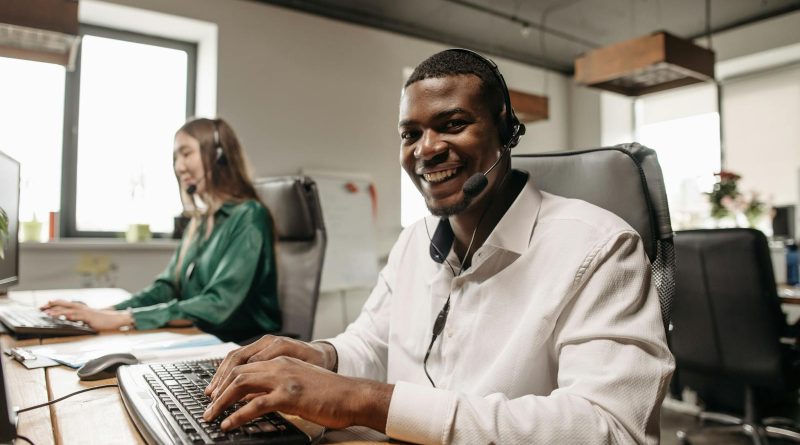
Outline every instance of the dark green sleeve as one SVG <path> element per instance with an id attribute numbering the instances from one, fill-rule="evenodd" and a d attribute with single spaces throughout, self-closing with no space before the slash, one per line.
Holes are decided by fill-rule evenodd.
<path id="1" fill-rule="evenodd" d="M 158 276 L 153 284 L 128 299 L 113 306 L 116 310 L 149 306 L 170 301 L 176 298 L 177 294 L 175 267 L 180 250 L 180 245 L 173 254 L 171 259 L 165 270 Z"/>
<path id="2" fill-rule="evenodd" d="M 223 253 L 219 264 L 209 282 L 200 294 L 180 301 L 174 300 L 132 310 L 137 329 L 151 329 L 160 327 L 175 319 L 201 320 L 216 325 L 221 324 L 233 314 L 247 296 L 259 263 L 259 257 L 263 251 L 272 252 L 271 246 L 263 246 L 262 243 L 272 243 L 271 237 L 265 237 L 262 231 L 264 221 L 253 221 L 256 217 L 239 219 L 236 226 L 231 228 L 232 239 Z M 260 264 L 271 264 L 271 258 L 266 258 L 266 263 Z"/>

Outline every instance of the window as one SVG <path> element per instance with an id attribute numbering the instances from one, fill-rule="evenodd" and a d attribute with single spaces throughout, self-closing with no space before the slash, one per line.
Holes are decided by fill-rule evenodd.
<path id="1" fill-rule="evenodd" d="M 109 236 L 125 230 L 130 223 L 148 223 L 154 232 L 171 232 L 173 218 L 181 209 L 172 167 L 172 140 L 174 132 L 193 112 L 196 46 L 191 44 L 86 26 L 77 70 L 71 74 L 58 65 L 1 57 L 0 108 L 0 149 L 22 163 L 20 219 L 26 221 L 35 219 L 47 224 L 49 212 L 62 212 L 63 233 L 68 236 Z"/>
<path id="2" fill-rule="evenodd" d="M 20 219 L 24 221 L 36 220 L 47 223 L 49 211 L 61 211 L 61 172 L 65 71 L 64 67 L 52 64 L 0 57 L 0 71 L 2 79 L 0 85 L 0 129 L 0 149 L 21 163 Z"/>
<path id="3" fill-rule="evenodd" d="M 65 163 L 66 187 L 63 222 L 66 236 L 106 236 L 126 230 L 129 224 L 149 224 L 152 232 L 171 232 L 173 216 L 182 211 L 172 166 L 173 133 L 193 112 L 195 47 L 191 44 L 86 26 L 83 31 L 78 70 L 67 75 L 67 102 L 66 125 L 78 131 L 65 141 Z"/>
<path id="4" fill-rule="evenodd" d="M 710 191 L 716 179 L 714 175 L 721 170 L 721 159 L 719 115 L 716 111 L 716 88 L 712 85 L 702 85 L 698 87 L 682 89 L 639 99 L 639 116 L 644 123 L 637 126 L 637 140 L 656 151 L 662 170 L 673 224 L 677 229 L 704 226 L 710 211 L 706 193 Z"/>

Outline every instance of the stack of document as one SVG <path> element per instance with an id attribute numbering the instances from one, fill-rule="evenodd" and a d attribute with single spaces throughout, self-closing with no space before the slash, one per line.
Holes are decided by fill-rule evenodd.
<path id="1" fill-rule="evenodd" d="M 11 354 L 36 358 L 31 364 L 38 362 L 34 367 L 62 364 L 74 368 L 78 368 L 91 359 L 114 353 L 131 353 L 143 363 L 183 360 L 197 360 L 224 357 L 228 352 L 239 347 L 236 343 L 223 343 L 215 336 L 208 334 L 183 334 L 168 332 L 151 333 L 132 335 L 121 334 L 115 335 L 104 335 L 83 340 L 18 348 Z M 27 366 L 28 359 L 22 362 Z"/>

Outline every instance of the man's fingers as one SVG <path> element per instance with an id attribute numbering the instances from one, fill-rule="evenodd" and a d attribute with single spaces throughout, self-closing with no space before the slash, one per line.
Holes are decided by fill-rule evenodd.
<path id="1" fill-rule="evenodd" d="M 275 404 L 270 394 L 261 394 L 252 399 L 251 401 L 233 413 L 222 422 L 220 426 L 225 431 L 237 428 L 243 425 L 249 421 L 270 412 L 276 411 Z"/>
<path id="2" fill-rule="evenodd" d="M 245 396 L 242 400 L 246 402 L 248 402 L 260 396 L 267 394 L 266 392 L 261 392 L 263 393 L 252 393 Z"/>
<path id="3" fill-rule="evenodd" d="M 229 378 L 229 382 L 225 382 L 218 389 L 219 393 L 217 398 L 208 406 L 203 416 L 207 421 L 215 418 L 222 414 L 225 409 L 231 405 L 241 400 L 248 394 L 266 392 L 265 384 L 269 379 L 264 378 L 264 371 L 258 372 L 263 366 L 259 364 L 257 365 L 244 365 L 236 368 Z"/>
<path id="4" fill-rule="evenodd" d="M 292 344 L 284 337 L 275 337 L 272 342 L 264 348 L 263 348 L 248 358 L 247 363 L 253 363 L 261 361 L 267 361 L 280 356 L 292 356 L 291 352 Z"/>
<path id="5" fill-rule="evenodd" d="M 211 397 L 213 402 L 217 402 L 221 397 L 222 395 L 234 382 L 239 376 L 247 372 L 248 368 L 254 367 L 251 365 L 244 364 L 235 367 L 231 369 L 232 370 L 226 374 L 218 384 L 216 388 L 213 391 Z"/>
<path id="6" fill-rule="evenodd" d="M 212 395 L 214 391 L 219 385 L 220 382 L 225 379 L 232 368 L 238 366 L 244 362 L 243 356 L 245 347 L 244 347 L 231 351 L 230 351 L 217 369 L 209 385 L 205 390 L 206 395 Z"/>
<path id="7" fill-rule="evenodd" d="M 234 367 L 241 365 L 247 362 L 250 357 L 271 343 L 272 336 L 267 335 L 251 344 L 235 350 L 228 353 L 226 357 L 220 365 L 217 370 L 208 386 L 205 390 L 205 394 L 214 398 L 214 394 L 221 381 L 223 381 Z"/>

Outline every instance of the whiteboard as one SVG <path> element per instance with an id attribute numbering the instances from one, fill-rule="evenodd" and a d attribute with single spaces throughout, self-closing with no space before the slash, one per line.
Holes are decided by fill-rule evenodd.
<path id="1" fill-rule="evenodd" d="M 356 288 L 373 287 L 377 281 L 378 269 L 375 218 L 371 188 L 375 189 L 369 175 L 356 173 L 304 170 L 303 174 L 312 177 L 317 185 L 327 236 L 327 245 L 320 286 L 322 292 L 347 290 Z"/>

